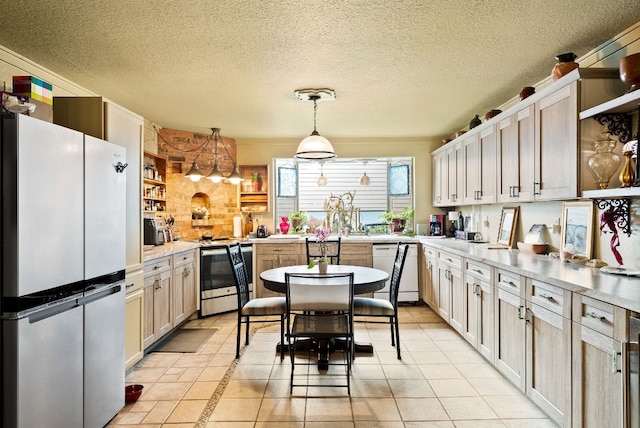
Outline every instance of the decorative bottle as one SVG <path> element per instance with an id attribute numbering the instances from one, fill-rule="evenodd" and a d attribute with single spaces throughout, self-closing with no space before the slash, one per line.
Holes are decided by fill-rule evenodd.
<path id="1" fill-rule="evenodd" d="M 279 225 L 280 230 L 282 234 L 287 234 L 289 230 L 290 226 L 288 222 L 288 217 L 284 216 L 282 217 L 281 218 L 281 222 Z"/>
<path id="2" fill-rule="evenodd" d="M 636 175 L 635 167 L 633 163 L 632 157 L 633 153 L 633 147 L 630 143 L 626 143 L 623 149 L 623 154 L 625 157 L 625 162 L 622 170 L 619 177 L 621 183 L 621 187 L 627 187 L 631 186 L 635 179 Z"/>
<path id="3" fill-rule="evenodd" d="M 610 178 L 611 178 L 619 168 L 621 161 L 619 154 L 612 152 L 616 145 L 616 141 L 611 139 L 608 132 L 602 132 L 598 140 L 594 142 L 594 149 L 595 153 L 588 160 L 587 164 L 594 177 L 598 182 L 600 190 L 608 188 Z"/>
<path id="4" fill-rule="evenodd" d="M 579 64 L 574 61 L 577 57 L 573 52 L 567 52 L 569 53 L 559 54 L 554 58 L 559 62 L 553 67 L 551 75 L 553 80 L 557 80 L 568 73 L 578 68 Z"/>

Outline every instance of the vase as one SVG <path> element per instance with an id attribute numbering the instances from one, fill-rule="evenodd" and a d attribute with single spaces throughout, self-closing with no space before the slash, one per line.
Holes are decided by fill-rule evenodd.
<path id="1" fill-rule="evenodd" d="M 574 61 L 577 57 L 572 51 L 568 53 L 560 54 L 554 58 L 559 62 L 553 67 L 551 75 L 553 80 L 557 80 L 568 73 L 578 68 L 579 64 Z"/>
<path id="2" fill-rule="evenodd" d="M 280 230 L 282 234 L 287 234 L 289 230 L 290 226 L 288 222 L 288 217 L 284 216 L 282 217 L 281 218 L 281 222 L 279 225 Z"/>
<path id="3" fill-rule="evenodd" d="M 470 121 L 469 125 L 469 129 L 472 129 L 482 124 L 482 122 L 478 115 L 474 115 L 476 116 Z"/>
<path id="4" fill-rule="evenodd" d="M 535 87 L 526 86 L 525 88 L 524 86 L 519 94 L 519 96 L 521 101 L 534 94 L 535 92 Z"/>
<path id="5" fill-rule="evenodd" d="M 598 182 L 600 189 L 604 189 L 608 188 L 610 178 L 615 174 L 621 163 L 621 159 L 619 155 L 613 152 L 616 145 L 615 140 L 611 139 L 608 132 L 600 133 L 600 138 L 594 142 L 594 149 L 595 153 L 588 160 L 587 164 L 594 177 Z"/>
<path id="6" fill-rule="evenodd" d="M 326 274 L 328 265 L 327 261 L 321 261 L 319 262 L 318 263 L 318 269 L 320 274 Z"/>
<path id="7" fill-rule="evenodd" d="M 634 182 L 636 173 L 632 158 L 633 153 L 632 144 L 626 143 L 623 149 L 623 154 L 625 157 L 625 162 L 622 170 L 620 173 L 619 178 L 621 183 L 621 187 L 629 187 Z"/>

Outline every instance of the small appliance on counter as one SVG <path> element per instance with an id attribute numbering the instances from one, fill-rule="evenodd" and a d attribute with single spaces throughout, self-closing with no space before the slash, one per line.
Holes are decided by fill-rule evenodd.
<path id="1" fill-rule="evenodd" d="M 456 230 L 455 233 L 454 237 L 457 239 L 462 240 L 474 241 L 476 237 L 476 232 L 466 231 Z"/>
<path id="2" fill-rule="evenodd" d="M 257 237 L 260 238 L 266 238 L 269 236 L 268 229 L 266 225 L 259 225 L 257 228 Z"/>
<path id="3" fill-rule="evenodd" d="M 157 217 L 152 218 L 144 218 L 144 245 L 153 245 L 155 246 L 162 245 L 168 240 L 167 233 L 167 227 L 165 222 L 163 218 Z"/>
<path id="4" fill-rule="evenodd" d="M 434 236 L 442 236 L 446 234 L 445 216 L 442 214 L 435 214 L 430 216 L 429 231 L 429 235 Z"/>

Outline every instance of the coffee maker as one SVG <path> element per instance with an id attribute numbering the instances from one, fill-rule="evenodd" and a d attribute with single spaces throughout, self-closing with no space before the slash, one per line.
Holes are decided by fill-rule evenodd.
<path id="1" fill-rule="evenodd" d="M 436 214 L 430 215 L 429 230 L 429 236 L 444 236 L 446 233 L 445 216 L 442 214 Z"/>

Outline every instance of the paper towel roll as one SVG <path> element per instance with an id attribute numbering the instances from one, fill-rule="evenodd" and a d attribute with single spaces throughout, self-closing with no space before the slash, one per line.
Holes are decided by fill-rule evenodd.
<path id="1" fill-rule="evenodd" d="M 234 238 L 238 238 L 242 237 L 242 217 L 238 215 L 233 218 L 233 228 Z"/>

